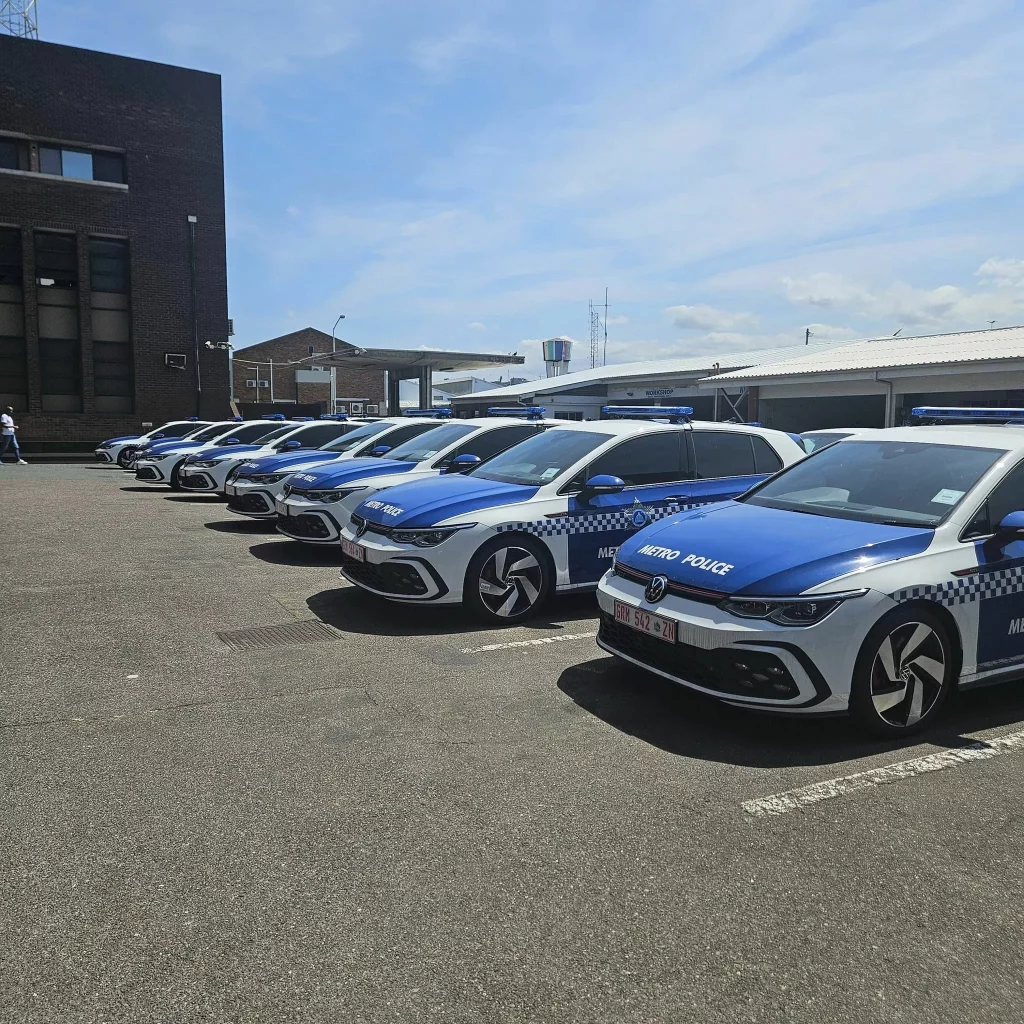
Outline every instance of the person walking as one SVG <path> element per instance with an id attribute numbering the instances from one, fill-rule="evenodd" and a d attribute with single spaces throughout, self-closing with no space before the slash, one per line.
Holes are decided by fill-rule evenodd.
<path id="1" fill-rule="evenodd" d="M 17 464 L 28 465 L 22 458 L 16 435 L 17 427 L 14 422 L 13 415 L 13 406 L 6 406 L 0 417 L 0 465 L 3 465 L 3 457 L 7 452 L 8 448 L 12 446 Z"/>

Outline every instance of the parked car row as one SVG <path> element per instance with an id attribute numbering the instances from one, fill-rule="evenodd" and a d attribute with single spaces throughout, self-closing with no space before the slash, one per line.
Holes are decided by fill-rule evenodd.
<path id="1" fill-rule="evenodd" d="M 548 419 L 540 408 L 493 408 L 485 418 L 452 421 L 434 410 L 379 420 L 254 421 L 201 424 L 186 435 L 133 439 L 137 479 L 225 496 L 232 513 L 276 521 L 279 532 L 301 543 L 341 545 L 343 575 L 358 587 L 397 603 L 462 604 L 493 625 L 524 621 L 555 593 L 597 589 L 600 647 L 617 657 L 693 690 L 748 708 L 804 715 L 851 713 L 876 734 L 899 735 L 921 728 L 937 713 L 952 689 L 1015 677 L 1024 667 L 1024 436 L 1024 410 L 915 409 L 932 423 L 973 424 L 819 431 L 800 437 L 754 425 L 694 422 L 689 408 L 608 406 L 602 420 L 582 423 Z"/>

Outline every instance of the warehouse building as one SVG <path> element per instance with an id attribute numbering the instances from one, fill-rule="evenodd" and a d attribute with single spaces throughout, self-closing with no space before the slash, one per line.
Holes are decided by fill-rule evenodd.
<path id="1" fill-rule="evenodd" d="M 226 344 L 228 336 L 221 91 L 218 75 L 0 34 L 0 404 L 14 405 L 22 439 L 29 447 L 72 442 L 89 445 L 102 437 L 136 432 L 146 424 L 189 415 L 218 416 L 228 413 L 228 361 L 224 350 L 209 350 L 205 343 Z"/>

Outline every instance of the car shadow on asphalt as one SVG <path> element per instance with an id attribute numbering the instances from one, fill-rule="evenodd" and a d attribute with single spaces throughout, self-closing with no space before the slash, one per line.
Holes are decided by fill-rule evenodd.
<path id="1" fill-rule="evenodd" d="M 160 493 L 161 486 L 158 482 L 153 484 L 141 486 L 124 486 L 119 489 L 125 492 L 158 493 Z"/>
<path id="2" fill-rule="evenodd" d="M 345 587 L 318 592 L 307 599 L 307 605 L 312 613 L 326 623 L 344 632 L 383 636 L 427 636 L 458 635 L 494 631 L 501 628 L 478 620 L 460 606 L 425 606 L 392 602 L 355 587 Z M 558 596 L 550 601 L 541 614 L 515 625 L 519 628 L 542 630 L 558 630 L 589 621 L 596 631 L 597 608 L 593 594 Z"/>
<path id="3" fill-rule="evenodd" d="M 264 520 L 240 518 L 228 520 L 208 522 L 204 524 L 206 528 L 217 532 L 241 535 L 262 535 L 273 534 L 276 530 L 275 520 Z"/>
<path id="4" fill-rule="evenodd" d="M 270 564 L 303 567 L 330 566 L 341 566 L 342 552 L 340 546 L 331 544 L 321 545 L 307 544 L 282 538 L 281 539 L 252 545 L 249 550 L 252 555 L 261 560 Z"/>
<path id="5" fill-rule="evenodd" d="M 191 494 L 189 495 L 170 495 L 166 496 L 165 500 L 173 502 L 186 503 L 203 503 L 212 505 L 220 503 L 223 503 L 224 499 L 218 495 L 212 494 Z"/>
<path id="6" fill-rule="evenodd" d="M 813 718 L 774 715 L 735 708 L 652 675 L 612 657 L 598 657 L 564 670 L 556 685 L 580 707 L 612 727 L 670 753 L 691 758 L 752 767 L 771 768 L 835 764 L 927 744 L 953 748 L 971 742 L 970 734 L 1024 720 L 1024 684 L 1018 683 L 955 694 L 932 727 L 901 740 L 887 740 L 864 733 L 846 716 Z"/>

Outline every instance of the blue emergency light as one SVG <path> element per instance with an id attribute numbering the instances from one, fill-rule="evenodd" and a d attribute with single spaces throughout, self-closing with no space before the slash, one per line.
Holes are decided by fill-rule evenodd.
<path id="1" fill-rule="evenodd" d="M 1024 422 L 1024 409 L 1018 408 L 945 407 L 916 407 L 911 410 L 914 417 L 939 421 L 960 420 L 1003 423 L 1010 422 Z"/>
<path id="2" fill-rule="evenodd" d="M 188 423 L 189 422 L 198 422 L 199 420 L 200 419 L 196 416 L 191 416 L 187 418 Z"/>
<path id="3" fill-rule="evenodd" d="M 232 417 L 232 422 L 244 422 L 244 418 L 241 416 L 234 416 L 236 417 Z"/>
<path id="4" fill-rule="evenodd" d="M 436 408 L 438 409 L 419 409 L 405 410 L 403 415 L 411 417 L 451 418 L 452 413 L 450 409 Z"/>
<path id="5" fill-rule="evenodd" d="M 319 416 L 319 420 L 340 421 L 348 421 L 348 415 L 343 413 L 324 413 Z"/>
<path id="6" fill-rule="evenodd" d="M 280 413 L 270 414 L 265 417 L 266 420 L 273 421 L 284 421 L 286 418 L 284 414 Z"/>
<path id="7" fill-rule="evenodd" d="M 667 419 L 671 422 L 687 421 L 693 414 L 692 407 L 679 406 L 675 407 L 647 406 L 604 406 L 601 411 L 604 418 L 663 420 Z"/>
<path id="8" fill-rule="evenodd" d="M 313 417 L 309 416 L 290 416 L 291 421 L 296 422 L 309 422 L 313 421 Z"/>
<path id="9" fill-rule="evenodd" d="M 530 419 L 542 419 L 546 414 L 546 409 L 542 407 L 530 406 L 514 406 L 510 407 L 487 407 L 487 416 L 506 417 L 518 417 Z"/>

